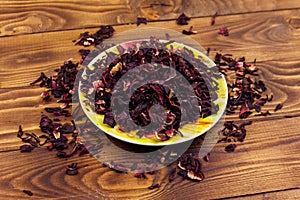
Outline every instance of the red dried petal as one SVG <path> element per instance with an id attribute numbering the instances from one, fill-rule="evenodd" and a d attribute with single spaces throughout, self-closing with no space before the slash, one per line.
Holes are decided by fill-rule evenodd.
<path id="1" fill-rule="evenodd" d="M 223 35 L 224 36 L 229 36 L 229 32 L 227 28 L 228 27 L 223 27 L 219 29 L 219 34 Z"/>
<path id="2" fill-rule="evenodd" d="M 243 104 L 240 110 L 239 117 L 242 118 L 246 118 L 253 112 L 249 111 L 248 107 L 244 104 Z"/>
<path id="3" fill-rule="evenodd" d="M 279 105 L 278 103 L 274 110 L 274 112 L 275 112 L 283 108 L 283 104 L 281 102 Z"/>

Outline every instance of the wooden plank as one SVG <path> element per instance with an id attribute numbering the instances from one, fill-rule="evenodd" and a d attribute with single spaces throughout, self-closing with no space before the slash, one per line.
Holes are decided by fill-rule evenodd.
<path id="1" fill-rule="evenodd" d="M 269 12 L 254 14 L 246 14 L 239 16 L 227 16 L 219 17 L 218 21 L 215 26 L 206 25 L 211 18 L 200 18 L 194 19 L 190 22 L 199 33 L 191 37 L 200 43 L 205 48 L 209 47 L 213 50 L 222 50 L 227 53 L 232 53 L 236 56 L 245 56 L 250 62 L 256 58 L 258 62 L 264 62 L 263 64 L 273 65 L 273 63 L 278 63 L 283 64 L 284 68 L 289 68 L 288 63 L 294 66 L 296 75 L 298 70 L 297 57 L 295 57 L 299 52 L 300 30 L 294 28 L 287 22 L 291 17 L 300 16 L 300 10 Z M 0 88 L 22 87 L 27 85 L 42 71 L 49 73 L 67 59 L 72 58 L 79 61 L 79 56 L 77 52 L 81 47 L 73 45 L 71 41 L 77 38 L 81 32 L 86 30 L 67 31 L 57 32 L 0 38 L 0 53 L 3 57 L 0 61 Z M 186 26 L 179 26 L 172 20 L 167 22 L 160 22 L 150 23 L 148 27 L 164 27 L 179 31 L 189 28 Z M 225 37 L 218 35 L 218 29 L 222 26 L 228 26 L 231 36 Z M 116 34 L 137 27 L 134 25 L 127 25 L 125 26 L 115 26 Z M 86 29 L 88 31 L 93 32 L 97 29 Z M 282 71 L 286 69 L 271 70 Z M 212 51 L 212 55 L 216 51 Z"/>
<path id="2" fill-rule="evenodd" d="M 236 198 L 232 198 L 235 199 L 240 199 L 242 200 L 247 199 L 245 200 L 252 199 L 262 200 L 269 199 L 299 199 L 300 197 L 300 189 L 286 189 L 288 190 L 278 191 L 277 191 L 266 193 L 254 195 L 245 196 Z"/>
<path id="3" fill-rule="evenodd" d="M 76 155 L 67 159 L 57 159 L 54 152 L 50 152 L 45 148 L 36 149 L 27 154 L 16 151 L 0 153 L 0 159 L 6 162 L 0 162 L 0 196 L 7 199 L 16 199 L 24 197 L 22 190 L 27 189 L 32 190 L 36 199 L 47 198 L 77 198 L 85 196 L 89 199 L 102 198 L 151 199 L 176 199 L 183 196 L 189 196 L 189 199 L 213 199 L 262 193 L 299 187 L 300 173 L 300 161 L 298 156 L 300 152 L 300 139 L 298 133 L 299 128 L 297 122 L 300 118 L 293 118 L 262 122 L 258 122 L 254 125 L 248 127 L 248 136 L 244 143 L 239 145 L 234 153 L 224 153 L 224 144 L 218 143 L 212 151 L 210 162 L 202 164 L 206 177 L 202 183 L 192 182 L 177 177 L 173 182 L 163 181 L 168 172 L 167 168 L 161 169 L 159 180 L 161 184 L 160 188 L 155 190 L 148 190 L 147 187 L 151 184 L 154 177 L 149 174 L 146 180 L 133 178 L 133 174 L 120 174 L 103 167 L 96 159 L 87 155 L 81 156 Z M 66 165 L 73 162 L 78 162 L 80 167 L 78 176 L 65 176 L 65 169 Z M 15 165 L 17 160 L 19 164 Z"/>
<path id="4" fill-rule="evenodd" d="M 150 20 L 159 20 L 176 19 L 183 11 L 190 16 L 195 17 L 212 16 L 217 10 L 220 15 L 226 15 L 242 13 L 280 10 L 285 9 L 292 9 L 300 7 L 299 1 L 295 0 L 288 0 L 284 1 L 276 0 L 246 0 L 242 1 L 238 0 L 229 0 L 225 1 L 219 0 L 188 0 L 190 1 L 178 0 L 122 0 L 105 1 L 92 0 L 84 3 L 78 0 L 70 0 L 66 1 L 62 0 L 54 0 L 22 1 L 12 0 L 14 1 L 0 0 L 0 36 L 15 35 L 27 33 L 31 33 L 60 30 L 75 29 L 87 27 L 94 27 L 105 24 L 114 24 L 135 23 L 137 16 L 148 18 Z"/>

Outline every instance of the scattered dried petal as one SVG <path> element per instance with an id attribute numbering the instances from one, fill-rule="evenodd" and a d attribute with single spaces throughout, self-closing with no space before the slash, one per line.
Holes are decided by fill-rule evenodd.
<path id="1" fill-rule="evenodd" d="M 29 190 L 23 190 L 24 193 L 30 196 L 33 196 L 33 193 Z"/>
<path id="2" fill-rule="evenodd" d="M 69 175 L 77 175 L 78 173 L 78 169 L 77 165 L 79 165 L 77 163 L 73 163 L 67 166 L 66 174 Z"/>
<path id="3" fill-rule="evenodd" d="M 177 19 L 177 24 L 182 25 L 186 25 L 189 23 L 187 21 L 191 20 L 190 19 L 190 17 L 187 17 L 183 12 Z"/>
<path id="4" fill-rule="evenodd" d="M 217 12 L 212 16 L 211 21 L 211 25 L 214 25 L 215 23 L 215 22 L 217 16 Z"/>
<path id="5" fill-rule="evenodd" d="M 253 112 L 249 111 L 248 107 L 244 104 L 245 105 L 242 105 L 239 116 L 241 118 L 246 118 Z"/>
<path id="6" fill-rule="evenodd" d="M 235 144 L 230 144 L 225 147 L 225 151 L 229 152 L 233 152 L 235 149 L 237 145 Z"/>
<path id="7" fill-rule="evenodd" d="M 115 30 L 114 29 L 112 26 L 100 26 L 100 29 L 93 34 L 91 34 L 88 32 L 81 33 L 79 38 L 80 39 L 72 41 L 76 44 L 75 45 L 89 46 L 92 45 L 98 45 L 106 38 L 108 38 L 112 36 Z"/>
<path id="8" fill-rule="evenodd" d="M 204 161 L 208 162 L 210 159 L 210 153 L 208 153 L 203 157 Z"/>
<path id="9" fill-rule="evenodd" d="M 206 55 L 209 56 L 210 52 L 210 48 L 207 48 L 207 52 Z"/>
<path id="10" fill-rule="evenodd" d="M 22 138 L 23 134 L 22 126 L 20 125 L 19 124 L 19 129 L 17 135 L 18 138 Z"/>
<path id="11" fill-rule="evenodd" d="M 137 178 L 142 178 L 146 179 L 147 178 L 145 172 L 142 170 L 138 170 L 137 174 L 136 172 L 134 176 Z"/>
<path id="12" fill-rule="evenodd" d="M 31 152 L 33 149 L 34 148 L 30 145 L 25 145 L 27 144 L 20 146 L 20 148 L 19 148 L 21 152 Z"/>
<path id="13" fill-rule="evenodd" d="M 224 36 L 229 36 L 229 32 L 227 28 L 228 27 L 223 27 L 219 29 L 219 34 L 223 35 Z"/>
<path id="14" fill-rule="evenodd" d="M 204 179 L 204 174 L 201 172 L 195 172 L 190 170 L 190 172 L 189 170 L 187 174 L 188 178 L 189 178 L 193 180 L 195 180 L 200 181 Z"/>
<path id="15" fill-rule="evenodd" d="M 281 104 L 277 104 L 274 110 L 274 112 L 275 112 L 283 108 L 283 104 L 279 103 Z"/>
<path id="16" fill-rule="evenodd" d="M 145 18 L 137 18 L 137 23 L 136 23 L 138 27 L 141 23 L 146 24 L 148 23 L 148 20 Z"/>
<path id="17" fill-rule="evenodd" d="M 193 26 L 190 26 L 189 30 L 188 31 L 184 30 L 182 32 L 183 34 L 188 35 L 196 34 L 197 32 L 198 31 L 193 31 Z"/>
<path id="18" fill-rule="evenodd" d="M 43 100 L 48 100 L 50 97 L 50 95 L 48 91 L 43 91 L 40 96 L 41 96 Z"/>

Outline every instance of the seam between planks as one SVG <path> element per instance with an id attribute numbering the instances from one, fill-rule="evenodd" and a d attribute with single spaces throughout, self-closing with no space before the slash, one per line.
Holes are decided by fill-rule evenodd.
<path id="1" fill-rule="evenodd" d="M 86 26 L 74 28 L 71 28 L 67 29 L 43 31 L 30 33 L 17 34 L 13 35 L 8 35 L 0 36 L 0 38 L 4 38 L 17 36 L 24 35 L 37 34 L 48 33 L 52 33 L 66 31 L 72 31 L 84 29 L 89 29 L 98 28 L 100 25 L 96 26 Z M 246 12 L 234 13 L 230 14 L 226 14 L 218 15 L 218 17 L 227 16 L 232 16 L 249 14 L 266 13 L 273 12 L 286 11 L 299 10 L 300 8 L 300 7 L 295 7 L 297 8 L 276 9 L 270 10 L 265 10 Z M 102 24 L 105 25 L 119 26 L 130 25 L 135 24 L 135 22 L 125 22 L 127 23 L 109 24 Z M 171 19 L 152 20 L 147 21 L 149 22 L 156 22 L 173 21 L 177 19 L 175 18 L 169 18 Z M 210 16 L 193 16 L 195 17 L 191 17 L 191 19 L 206 18 L 212 17 Z"/>

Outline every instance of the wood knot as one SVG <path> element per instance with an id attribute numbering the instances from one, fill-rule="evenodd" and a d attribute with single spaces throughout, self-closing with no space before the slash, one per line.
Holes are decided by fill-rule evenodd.
<path id="1" fill-rule="evenodd" d="M 143 1 L 137 0 L 131 0 L 130 5 L 131 3 L 131 7 L 137 9 L 138 12 L 137 12 L 140 17 L 145 17 L 149 20 L 155 20 L 159 19 L 168 14 L 172 13 L 177 6 L 176 5 L 177 3 L 173 0 L 141 0 Z"/>
<path id="2" fill-rule="evenodd" d="M 292 17 L 294 18 L 290 18 L 289 21 L 289 23 L 293 28 L 298 29 L 300 28 L 300 18 Z"/>

